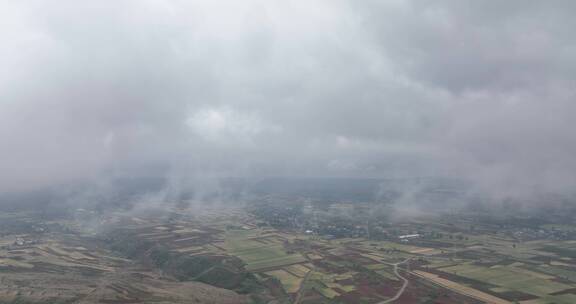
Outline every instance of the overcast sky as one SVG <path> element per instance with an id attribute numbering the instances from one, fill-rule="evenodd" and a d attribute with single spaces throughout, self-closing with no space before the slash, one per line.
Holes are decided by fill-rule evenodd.
<path id="1" fill-rule="evenodd" d="M 449 176 L 473 179 L 484 187 L 513 194 L 540 191 L 564 192 L 576 187 L 576 1 L 509 0 L 505 1 L 313 0 L 238 0 L 30 1 L 0 0 L 0 191 L 32 188 L 101 176 L 182 175 L 285 176 L 356 176 L 360 177 Z"/>

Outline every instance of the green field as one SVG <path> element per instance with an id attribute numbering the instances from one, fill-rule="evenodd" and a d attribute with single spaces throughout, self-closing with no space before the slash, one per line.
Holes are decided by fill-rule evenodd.
<path id="1" fill-rule="evenodd" d="M 250 271 L 256 271 L 273 268 L 278 268 L 287 265 L 305 262 L 307 260 L 300 254 L 287 254 L 282 243 L 264 243 L 257 240 L 259 231 L 255 230 L 233 230 L 227 232 L 226 237 L 225 246 L 229 253 L 241 259 L 246 265 L 246 269 Z"/>
<path id="2" fill-rule="evenodd" d="M 552 266 L 544 265 L 545 266 L 541 266 L 537 269 L 540 271 L 554 276 L 572 281 L 576 281 L 576 272 L 561 268 Z"/>
<path id="3" fill-rule="evenodd" d="M 488 267 L 477 266 L 470 264 L 461 264 L 463 265 L 452 266 L 439 269 L 445 272 L 472 279 L 496 285 L 510 289 L 524 292 L 543 297 L 549 294 L 574 287 L 569 285 L 552 281 L 544 275 L 540 274 L 524 269 L 512 266 Z"/>

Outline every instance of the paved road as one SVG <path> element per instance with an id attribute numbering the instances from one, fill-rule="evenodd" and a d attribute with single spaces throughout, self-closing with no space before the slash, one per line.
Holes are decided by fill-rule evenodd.
<path id="1" fill-rule="evenodd" d="M 403 261 L 398 263 L 389 264 L 394 267 L 394 273 L 399 279 L 403 281 L 403 284 L 394 297 L 378 303 L 376 304 L 384 304 L 391 303 L 395 301 L 401 297 L 405 290 L 408 285 L 409 281 L 399 273 L 398 269 L 398 265 L 408 262 L 411 258 L 408 258 Z"/>

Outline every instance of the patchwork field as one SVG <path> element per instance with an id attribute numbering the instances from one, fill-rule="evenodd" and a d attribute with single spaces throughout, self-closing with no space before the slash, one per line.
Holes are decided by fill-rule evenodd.
<path id="1" fill-rule="evenodd" d="M 100 235 L 76 232 L 78 224 L 66 222 L 66 233 L 9 233 L 0 238 L 0 300 L 16 300 L 21 297 L 37 300 L 58 299 L 83 299 L 77 303 L 90 303 L 104 299 L 108 304 L 141 303 L 146 297 L 177 303 L 183 299 L 196 297 L 199 303 L 242 303 L 246 301 L 307 304 L 328 303 L 383 303 L 394 299 L 398 303 L 424 303 L 467 304 L 490 303 L 559 304 L 576 303 L 576 241 L 547 239 L 523 241 L 497 231 L 493 233 L 454 232 L 455 226 L 434 224 L 435 236 L 405 240 L 392 238 L 378 240 L 355 237 L 336 238 L 317 235 L 296 229 L 277 229 L 256 220 L 246 212 L 221 212 L 197 214 L 171 213 L 167 216 L 119 215 L 107 222 L 108 233 Z M 423 228 L 420 222 L 416 229 L 405 223 L 402 227 L 410 234 Z M 31 282 L 26 287 L 21 281 Z"/>
<path id="2" fill-rule="evenodd" d="M 445 287 L 471 297 L 478 299 L 487 303 L 500 304 L 509 304 L 513 303 L 502 299 L 466 286 L 440 277 L 436 275 L 422 271 L 415 271 L 414 273 L 418 276 L 425 278 L 434 282 L 441 286 Z"/>
<path id="3" fill-rule="evenodd" d="M 506 238 L 483 235 L 475 238 L 478 242 L 474 246 L 447 248 L 444 254 L 426 257 L 427 265 L 416 272 L 420 276 L 457 291 L 463 287 L 468 294 L 470 288 L 507 302 L 536 303 L 574 303 L 574 293 L 576 286 L 575 264 L 570 256 L 574 246 L 573 242 L 567 241 L 551 241 L 539 240 L 521 243 Z M 426 275 L 421 272 L 432 271 Z"/>
<path id="4" fill-rule="evenodd" d="M 246 269 L 250 271 L 262 271 L 268 269 L 278 268 L 284 266 L 302 263 L 307 261 L 301 254 L 297 253 L 288 254 L 282 243 L 275 238 L 258 238 L 260 231 L 254 230 L 231 230 L 226 232 L 226 239 L 225 246 L 229 254 L 236 256 L 246 263 Z"/>
<path id="5" fill-rule="evenodd" d="M 160 303 L 168 301 L 172 303 L 187 303 L 192 299 L 199 303 L 243 303 L 245 299 L 234 292 L 195 282 L 185 282 L 179 283 L 163 278 L 152 269 L 137 267 L 129 260 L 114 256 L 114 254 L 99 247 L 95 247 L 81 236 L 72 234 L 66 235 L 60 234 L 54 235 L 46 234 L 5 235 L 1 239 L 4 245 L 0 249 L 0 303 L 108 303 L 112 304 L 129 303 Z"/>

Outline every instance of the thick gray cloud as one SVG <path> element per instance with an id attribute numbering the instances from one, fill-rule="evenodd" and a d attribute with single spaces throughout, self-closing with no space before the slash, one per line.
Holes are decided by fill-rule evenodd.
<path id="1" fill-rule="evenodd" d="M 0 190 L 23 189 L 106 175 L 214 174 L 231 175 L 442 176 L 466 177 L 504 195 L 523 195 L 538 191 L 565 192 L 576 185 L 576 136 L 571 128 L 576 114 L 576 37 L 571 32 L 575 28 L 576 6 L 570 1 L 401 1 L 272 1 L 268 0 L 224 1 L 120 1 L 3 1 L 0 5 L 0 125 Z"/>

